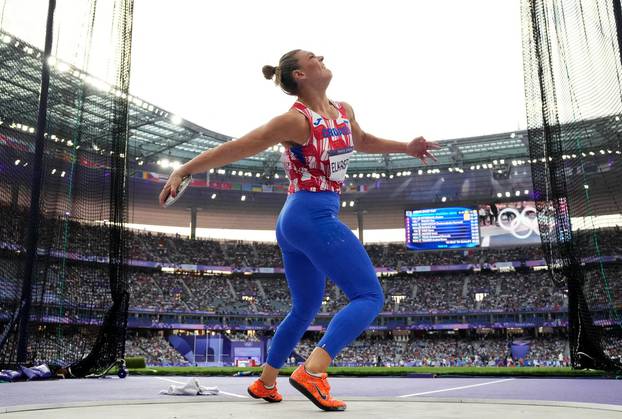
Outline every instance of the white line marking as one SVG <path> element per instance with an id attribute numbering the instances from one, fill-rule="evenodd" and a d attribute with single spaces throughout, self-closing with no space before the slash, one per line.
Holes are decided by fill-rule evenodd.
<path id="1" fill-rule="evenodd" d="M 424 395 L 436 393 L 471 388 L 488 385 L 498 383 L 510 381 L 514 380 L 514 378 L 509 378 L 511 379 L 506 379 L 498 380 L 470 385 L 451 388 L 445 389 L 436 390 L 404 395 L 396 396 L 402 398 L 407 397 Z"/>
<path id="2" fill-rule="evenodd" d="M 222 394 L 245 399 L 250 398 L 247 396 L 241 395 L 233 393 L 226 392 L 221 390 L 219 390 L 219 394 Z M 166 381 L 177 384 L 185 385 L 186 383 L 173 380 L 161 377 L 153 377 L 161 380 Z"/>

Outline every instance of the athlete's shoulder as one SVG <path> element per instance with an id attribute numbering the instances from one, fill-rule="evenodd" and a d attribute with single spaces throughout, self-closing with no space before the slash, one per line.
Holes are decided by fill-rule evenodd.
<path id="1" fill-rule="evenodd" d="M 289 141 L 293 141 L 297 143 L 304 143 L 308 136 L 308 126 L 305 116 L 293 110 L 290 110 L 275 117 L 268 123 L 273 131 L 278 132 L 279 136 L 285 138 Z"/>
<path id="2" fill-rule="evenodd" d="M 355 116 L 354 111 L 351 105 L 347 102 L 343 101 L 338 101 L 340 102 L 334 102 L 339 105 L 340 108 L 343 108 L 348 118 L 349 119 L 354 120 Z"/>

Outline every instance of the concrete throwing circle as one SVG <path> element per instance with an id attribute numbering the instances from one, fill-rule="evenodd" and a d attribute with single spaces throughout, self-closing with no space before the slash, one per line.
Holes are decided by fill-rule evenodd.
<path id="1" fill-rule="evenodd" d="M 93 403 L 69 403 L 56 405 L 20 406 L 3 408 L 0 412 L 1 418 L 32 418 L 43 419 L 52 418 L 75 419 L 90 418 L 94 419 L 103 418 L 133 419 L 146 418 L 158 419 L 171 418 L 185 419 L 202 418 L 261 418 L 282 419 L 296 417 L 304 418 L 324 413 L 305 399 L 291 399 L 274 405 L 255 400 L 241 401 L 213 396 L 200 400 L 194 397 L 169 401 L 135 400 Z M 388 417 L 397 419 L 419 417 L 496 419 L 502 417 L 506 419 L 545 417 L 549 419 L 592 418 L 597 419 L 618 418 L 622 417 L 622 406 L 601 404 L 503 400 L 480 400 L 423 398 L 409 399 L 383 398 L 352 398 L 343 398 L 348 404 L 347 411 L 336 413 L 339 417 L 364 418 Z"/>

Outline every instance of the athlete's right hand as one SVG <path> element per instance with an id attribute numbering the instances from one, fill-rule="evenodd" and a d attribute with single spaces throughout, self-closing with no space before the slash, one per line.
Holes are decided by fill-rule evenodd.
<path id="1" fill-rule="evenodd" d="M 177 168 L 171 174 L 168 179 L 159 196 L 159 202 L 161 206 L 163 206 L 170 194 L 174 198 L 181 183 L 184 176 Z"/>

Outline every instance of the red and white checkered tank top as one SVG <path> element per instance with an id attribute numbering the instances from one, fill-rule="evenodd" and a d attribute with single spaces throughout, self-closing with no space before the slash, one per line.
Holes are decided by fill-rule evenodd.
<path id="1" fill-rule="evenodd" d="M 315 192 L 322 191 L 330 191 L 340 193 L 350 159 L 353 152 L 353 147 L 351 127 L 344 107 L 341 103 L 331 102 L 333 106 L 339 110 L 339 117 L 335 119 L 327 119 L 310 109 L 298 100 L 291 108 L 300 112 L 306 117 L 311 129 L 311 135 L 304 145 L 295 144 L 286 149 L 282 156 L 282 161 L 287 175 L 290 181 L 288 195 L 302 190 Z"/>

